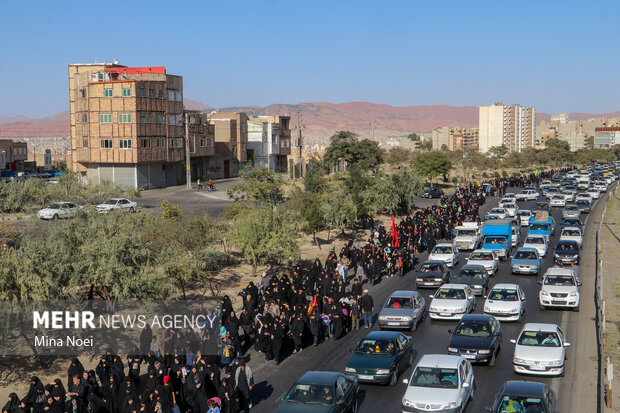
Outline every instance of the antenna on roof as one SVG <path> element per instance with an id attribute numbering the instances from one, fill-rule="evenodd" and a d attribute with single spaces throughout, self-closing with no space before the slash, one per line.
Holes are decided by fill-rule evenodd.
<path id="1" fill-rule="evenodd" d="M 114 58 L 113 60 L 113 64 L 116 65 L 120 64 L 119 63 L 118 59 Z"/>

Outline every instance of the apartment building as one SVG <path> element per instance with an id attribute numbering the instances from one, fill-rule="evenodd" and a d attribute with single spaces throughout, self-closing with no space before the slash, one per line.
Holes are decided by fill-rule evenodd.
<path id="1" fill-rule="evenodd" d="M 470 128 L 456 127 L 452 128 L 448 127 L 440 127 L 433 130 L 432 135 L 432 139 L 433 149 L 437 150 L 446 149 L 452 151 L 460 150 L 477 151 L 479 142 L 479 128 Z"/>
<path id="2" fill-rule="evenodd" d="M 27 143 L 6 139 L 0 139 L 0 170 L 7 171 L 12 171 L 23 172 L 25 162 L 27 161 L 28 155 Z"/>
<path id="3" fill-rule="evenodd" d="M 535 146 L 535 109 L 521 106 L 517 104 L 508 106 L 498 103 L 492 105 L 479 108 L 479 150 L 484 153 L 494 146 L 504 146 L 511 152 L 519 152 L 526 148 Z"/>
<path id="4" fill-rule="evenodd" d="M 255 168 L 266 168 L 275 172 L 287 172 L 287 158 L 291 153 L 291 139 L 290 116 L 249 116 L 247 122 L 247 134 L 248 159 Z"/>
<path id="5" fill-rule="evenodd" d="M 185 155 L 185 138 L 183 98 L 183 77 L 166 73 L 165 67 L 127 67 L 115 63 L 69 64 L 70 123 L 71 129 L 71 169 L 91 182 L 110 181 L 120 185 L 136 188 L 152 188 L 183 184 L 186 180 Z M 200 124 L 196 123 L 191 128 L 199 143 L 194 155 L 198 158 L 210 156 L 215 147 L 200 149 L 201 138 L 208 144 L 208 123 L 204 118 Z"/>
<path id="6" fill-rule="evenodd" d="M 620 126 L 611 126 L 607 127 L 599 127 L 595 128 L 594 141 L 594 148 L 608 148 L 615 145 L 620 145 Z"/>

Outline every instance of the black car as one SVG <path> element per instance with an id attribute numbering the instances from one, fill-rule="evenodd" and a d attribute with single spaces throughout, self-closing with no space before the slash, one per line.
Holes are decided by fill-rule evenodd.
<path id="1" fill-rule="evenodd" d="M 556 395 L 550 387 L 543 383 L 528 381 L 509 381 L 504 384 L 501 390 L 496 396 L 493 406 L 486 407 L 486 411 L 494 413 L 510 412 L 527 412 L 558 413 L 558 408 Z"/>
<path id="2" fill-rule="evenodd" d="M 587 200 L 581 199 L 580 199 L 575 202 L 575 203 L 579 209 L 582 213 L 590 213 L 591 211 L 591 202 Z"/>
<path id="3" fill-rule="evenodd" d="M 563 240 L 558 242 L 554 250 L 554 262 L 561 265 L 572 264 L 579 264 L 580 259 L 579 246 L 577 242 L 572 240 Z"/>
<path id="4" fill-rule="evenodd" d="M 502 335 L 500 322 L 492 316 L 481 314 L 465 314 L 459 322 L 454 330 L 447 330 L 452 334 L 448 348 L 448 353 L 454 355 L 459 355 L 473 362 L 488 363 L 490 367 L 495 365 L 497 354 L 500 352 Z"/>
<path id="5" fill-rule="evenodd" d="M 290 389 L 290 390 L 281 397 L 282 401 L 276 413 L 302 412 L 341 413 L 357 412 L 357 394 L 359 390 L 359 386 L 356 378 L 339 372 L 309 371 L 304 374 Z"/>
<path id="6" fill-rule="evenodd" d="M 441 198 L 445 195 L 442 189 L 432 187 L 425 190 L 423 194 L 421 196 L 425 198 Z"/>
<path id="7" fill-rule="evenodd" d="M 489 286 L 489 277 L 485 267 L 483 265 L 469 264 L 465 264 L 461 269 L 458 274 L 454 274 L 450 276 L 450 283 L 463 284 L 469 285 L 474 292 L 475 295 L 485 295 Z"/>
<path id="8" fill-rule="evenodd" d="M 449 275 L 450 271 L 445 262 L 437 260 L 428 260 L 423 263 L 418 271 L 416 279 L 416 284 L 418 288 L 430 288 L 439 287 L 449 281 Z"/>
<path id="9" fill-rule="evenodd" d="M 567 227 L 578 227 L 583 229 L 583 225 L 584 225 L 580 218 L 576 218 L 568 217 L 570 218 L 566 218 L 562 221 L 561 226 L 562 228 Z"/>

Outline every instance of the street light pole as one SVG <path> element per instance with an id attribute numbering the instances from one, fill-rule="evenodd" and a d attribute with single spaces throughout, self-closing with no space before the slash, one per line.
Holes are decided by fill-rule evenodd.
<path id="1" fill-rule="evenodd" d="M 185 134 L 186 170 L 186 185 L 187 189 L 191 190 L 192 186 L 191 181 L 191 172 L 190 157 L 189 134 L 189 129 L 188 114 L 186 111 L 184 115 L 185 127 Z"/>

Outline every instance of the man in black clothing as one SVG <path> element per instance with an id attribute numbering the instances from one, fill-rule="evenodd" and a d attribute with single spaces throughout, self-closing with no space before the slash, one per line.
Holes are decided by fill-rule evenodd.
<path id="1" fill-rule="evenodd" d="M 244 352 L 244 348 L 249 348 L 252 344 L 252 337 L 254 321 L 254 316 L 249 312 L 247 307 L 244 306 L 243 310 L 239 316 L 239 321 L 243 330 L 244 334 L 244 342 L 243 347 L 239 350 L 242 355 Z"/>
<path id="2" fill-rule="evenodd" d="M 302 340 L 305 327 L 305 324 L 301 317 L 301 313 L 297 313 L 291 322 L 291 333 L 292 339 L 294 343 L 294 348 L 293 353 L 297 353 L 297 352 L 302 350 Z"/>
<path id="3" fill-rule="evenodd" d="M 362 311 L 364 323 L 365 327 L 368 328 L 372 327 L 373 322 L 372 317 L 373 319 L 374 303 L 372 297 L 368 293 L 367 289 L 363 291 L 363 295 L 360 301 L 360 306 Z"/>
<path id="4" fill-rule="evenodd" d="M 352 296 L 359 300 L 362 296 L 363 290 L 361 283 L 359 282 L 357 278 L 355 278 L 352 286 L 351 287 L 351 292 Z"/>

